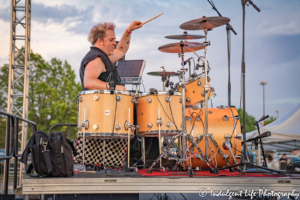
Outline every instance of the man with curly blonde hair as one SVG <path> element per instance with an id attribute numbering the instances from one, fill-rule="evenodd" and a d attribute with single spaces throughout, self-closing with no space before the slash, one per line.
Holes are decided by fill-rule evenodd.
<path id="1" fill-rule="evenodd" d="M 113 64 L 123 57 L 129 48 L 130 44 L 131 35 L 132 31 L 142 27 L 142 22 L 138 21 L 133 21 L 125 31 L 116 49 L 115 50 L 116 43 L 116 39 L 114 31 L 115 27 L 115 24 L 110 22 L 100 23 L 94 26 L 91 30 L 89 34 L 88 39 L 92 45 L 89 51 L 83 59 L 81 63 L 80 70 L 80 77 L 83 90 L 103 90 L 110 89 L 107 81 L 112 79 L 116 85 L 115 90 L 126 91 L 125 87 L 121 85 L 120 78 L 117 71 L 115 66 Z"/>

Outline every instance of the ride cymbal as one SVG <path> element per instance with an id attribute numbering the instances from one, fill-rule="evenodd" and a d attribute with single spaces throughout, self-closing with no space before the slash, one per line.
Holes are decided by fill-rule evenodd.
<path id="1" fill-rule="evenodd" d="M 204 49 L 206 45 L 202 43 L 190 42 L 182 42 L 182 41 L 178 43 L 172 43 L 161 46 L 157 49 L 160 51 L 170 53 L 181 53 L 183 49 L 183 52 L 192 52 L 197 51 L 201 49 Z"/>
<path id="2" fill-rule="evenodd" d="M 229 18 L 225 17 L 207 17 L 203 16 L 202 18 L 192 20 L 184 23 L 180 25 L 180 28 L 186 30 L 197 30 L 212 29 L 223 25 L 228 23 L 230 20 Z"/>

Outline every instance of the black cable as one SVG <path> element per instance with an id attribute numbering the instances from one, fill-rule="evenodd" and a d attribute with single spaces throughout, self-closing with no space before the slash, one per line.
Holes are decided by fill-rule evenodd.
<path id="1" fill-rule="evenodd" d="M 177 131 L 179 131 L 174 119 L 171 106 L 169 101 L 169 106 L 172 118 Z M 169 97 L 170 99 L 170 96 Z"/>
<path id="2" fill-rule="evenodd" d="M 107 82 L 108 84 L 110 80 L 112 75 L 113 71 L 111 72 L 110 73 L 107 78 L 106 81 L 106 89 L 109 90 L 108 86 L 107 88 Z"/>
<path id="3" fill-rule="evenodd" d="M 158 97 L 158 95 L 156 95 L 159 102 L 165 114 L 169 119 L 172 123 L 173 122 L 177 130 L 178 130 L 176 125 L 174 121 L 169 117 L 164 109 L 164 108 L 160 101 Z"/>
<path id="4" fill-rule="evenodd" d="M 185 200 L 187 200 L 183 194 L 181 193 L 180 193 L 183 197 Z"/>

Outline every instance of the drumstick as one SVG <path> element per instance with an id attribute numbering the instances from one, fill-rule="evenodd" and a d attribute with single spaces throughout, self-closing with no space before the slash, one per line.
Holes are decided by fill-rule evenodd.
<path id="1" fill-rule="evenodd" d="M 162 13 L 158 15 L 142 23 L 143 26 L 145 24 L 160 16 L 165 13 Z"/>

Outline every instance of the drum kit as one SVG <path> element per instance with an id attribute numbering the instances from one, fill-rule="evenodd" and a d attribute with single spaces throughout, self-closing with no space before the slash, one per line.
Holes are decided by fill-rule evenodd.
<path id="1" fill-rule="evenodd" d="M 210 43 L 207 39 L 208 31 L 228 23 L 231 19 L 224 17 L 204 17 L 181 24 L 180 28 L 186 30 L 204 30 L 204 36 L 200 35 L 189 35 L 186 31 L 181 35 L 176 35 L 166 36 L 166 38 L 180 40 L 180 42 L 167 44 L 159 47 L 158 50 L 162 52 L 178 54 L 181 59 L 182 68 L 175 72 L 170 72 L 166 71 L 163 65 L 163 71 L 157 71 L 149 72 L 148 75 L 162 77 L 163 91 L 158 91 L 155 89 L 151 88 L 149 93 L 134 93 L 119 91 L 97 90 L 81 91 L 78 96 L 78 132 L 76 136 L 85 138 L 126 139 L 130 140 L 136 134 L 142 140 L 142 158 L 132 166 L 136 167 L 141 160 L 145 164 L 145 137 L 158 137 L 159 145 L 159 155 L 148 169 L 147 173 L 151 173 L 155 165 L 160 161 L 160 168 L 165 172 L 161 159 L 166 155 L 171 146 L 177 143 L 177 150 L 176 163 L 172 169 L 177 170 L 179 166 L 184 170 L 188 169 L 189 175 L 192 176 L 194 169 L 208 169 L 213 173 L 218 173 L 220 168 L 238 163 L 236 156 L 240 154 L 241 148 L 240 136 L 241 132 L 238 114 L 236 110 L 233 106 L 222 106 L 215 108 L 208 108 L 208 101 L 216 96 L 214 89 L 209 83 L 207 60 L 207 49 Z M 199 50 L 204 50 L 204 73 L 198 74 L 194 73 L 185 81 L 185 76 L 186 70 L 184 66 L 184 60 L 185 53 L 198 51 Z M 175 84 L 173 82 L 169 82 L 170 76 L 179 76 L 179 82 Z M 205 39 L 202 43 L 186 41 L 195 39 Z M 130 142 L 127 142 L 128 148 L 127 154 L 130 155 Z M 168 142 L 163 146 L 162 142 L 163 138 Z M 130 157 L 129 155 L 127 164 L 130 168 Z M 136 113 L 136 120 L 134 123 L 134 113 Z M 235 167 L 232 171 L 241 169 Z M 170 85 L 170 91 L 166 90 Z"/>

